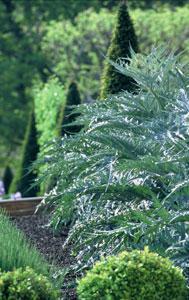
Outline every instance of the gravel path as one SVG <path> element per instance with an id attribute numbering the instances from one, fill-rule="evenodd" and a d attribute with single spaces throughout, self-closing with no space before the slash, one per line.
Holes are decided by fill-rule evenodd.
<path id="1" fill-rule="evenodd" d="M 69 268 L 73 259 L 70 254 L 70 249 L 63 250 L 62 246 L 66 238 L 68 233 L 68 229 L 66 228 L 59 233 L 54 233 L 47 225 L 49 220 L 48 216 L 36 215 L 32 215 L 34 216 L 20 217 L 12 218 L 18 228 L 22 230 L 31 242 L 45 257 L 49 263 L 55 263 L 58 267 Z M 65 300 L 76 300 L 75 292 L 73 288 L 67 288 L 63 287 L 63 294 L 65 294 Z M 74 281 L 75 278 L 68 276 L 66 282 Z"/>

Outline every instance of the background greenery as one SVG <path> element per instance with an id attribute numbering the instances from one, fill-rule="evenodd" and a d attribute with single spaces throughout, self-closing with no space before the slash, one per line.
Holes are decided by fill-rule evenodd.
<path id="1" fill-rule="evenodd" d="M 85 100 L 90 100 L 97 97 L 99 93 L 99 82 L 101 75 L 105 56 L 110 43 L 112 30 L 114 26 L 115 18 L 115 14 L 103 9 L 98 14 L 93 10 L 89 10 L 79 14 L 75 20 L 74 25 L 70 21 L 64 22 L 52 22 L 47 27 L 47 31 L 42 42 L 42 48 L 52 63 L 51 67 L 62 79 L 74 77 L 78 83 L 81 92 Z M 168 8 L 162 8 L 156 11 L 152 10 L 140 10 L 130 11 L 136 31 L 141 53 L 148 53 L 153 45 L 163 44 L 168 46 L 178 52 L 187 50 L 183 59 L 187 58 L 189 50 L 188 30 L 189 5 L 172 11 Z M 91 25 L 86 26 L 87 23 Z"/>
<path id="2" fill-rule="evenodd" d="M 98 96 L 99 92 L 98 86 L 101 75 L 103 62 L 108 48 L 115 18 L 115 10 L 118 2 L 114 0 L 92 0 L 64 1 L 57 0 L 51 1 L 40 0 L 36 1 L 30 1 L 0 0 L 0 36 L 1 40 L 0 51 L 0 117 L 1 121 L 0 126 L 1 137 L 0 144 L 0 169 L 2 174 L 2 167 L 9 161 L 15 170 L 15 162 L 20 158 L 20 150 L 27 122 L 28 112 L 32 106 L 33 94 L 33 85 L 36 86 L 36 80 L 41 85 L 45 84 L 51 76 L 56 76 L 60 82 L 67 86 L 68 82 L 75 80 L 78 84 L 79 90 L 84 101 L 91 101 Z M 164 43 L 176 50 L 187 50 L 183 59 L 187 57 L 189 48 L 188 31 L 189 8 L 186 1 L 138 1 L 128 0 L 131 15 L 137 34 L 141 51 L 147 53 L 154 43 Z"/>

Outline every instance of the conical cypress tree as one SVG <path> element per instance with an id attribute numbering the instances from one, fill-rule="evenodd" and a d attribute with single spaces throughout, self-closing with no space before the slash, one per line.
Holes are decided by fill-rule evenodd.
<path id="1" fill-rule="evenodd" d="M 70 106 L 75 106 L 81 104 L 81 100 L 80 95 L 78 90 L 77 85 L 75 82 L 71 82 L 68 88 L 68 91 L 66 99 L 66 104 L 62 109 L 61 113 L 60 114 L 59 127 L 58 125 L 59 136 L 63 136 L 66 134 L 68 135 L 76 133 L 80 131 L 81 127 L 77 125 L 70 125 L 66 127 L 64 127 L 65 125 L 70 124 L 75 121 L 78 116 L 78 114 L 73 113 L 73 110 L 74 108 Z"/>
<path id="2" fill-rule="evenodd" d="M 33 171 L 30 171 L 33 162 L 37 159 L 37 155 L 39 151 L 39 147 L 37 141 L 37 133 L 36 129 L 34 112 L 32 112 L 30 116 L 28 125 L 25 136 L 22 152 L 22 158 L 21 163 L 15 176 L 11 185 L 10 190 L 11 193 L 14 193 L 18 191 L 21 192 L 22 196 L 25 197 L 32 197 L 36 196 L 38 191 L 38 187 L 36 186 L 31 186 L 36 178 L 37 174 Z"/>
<path id="3" fill-rule="evenodd" d="M 5 168 L 3 176 L 3 181 L 5 189 L 5 193 L 7 194 L 9 190 L 9 188 L 13 179 L 13 174 L 11 169 L 9 165 L 8 164 Z"/>
<path id="4" fill-rule="evenodd" d="M 138 52 L 138 47 L 137 38 L 135 34 L 134 28 L 128 12 L 126 3 L 125 1 L 120 4 L 118 11 L 116 25 L 113 34 L 112 39 L 107 55 L 107 60 L 105 61 L 105 65 L 102 77 L 102 82 L 101 87 L 100 98 L 104 99 L 110 94 L 114 94 L 119 92 L 123 90 L 132 91 L 135 87 L 132 79 L 123 75 L 116 70 L 115 67 L 110 64 L 109 60 L 115 61 L 119 58 L 126 58 L 131 56 L 130 50 L 131 48 L 136 52 Z"/>
<path id="5" fill-rule="evenodd" d="M 75 121 L 78 116 L 78 114 L 74 113 L 73 114 L 74 106 L 81 104 L 81 100 L 77 85 L 75 82 L 71 82 L 68 88 L 68 90 L 66 98 L 66 102 L 64 106 L 62 108 L 60 112 L 60 116 L 58 122 L 58 136 L 63 137 L 66 133 L 66 135 L 70 135 L 78 132 L 81 130 L 81 126 L 77 125 L 71 125 L 64 127 L 65 125 L 70 124 Z M 57 181 L 57 177 L 52 178 L 52 177 L 47 185 L 46 190 L 48 192 L 54 187 Z"/>

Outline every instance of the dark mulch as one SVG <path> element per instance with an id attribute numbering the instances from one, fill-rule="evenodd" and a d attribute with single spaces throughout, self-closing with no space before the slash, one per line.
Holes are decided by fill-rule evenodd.
<path id="1" fill-rule="evenodd" d="M 66 239 L 68 233 L 68 229 L 66 228 L 59 233 L 56 233 L 51 229 L 47 226 L 49 220 L 49 216 L 37 215 L 32 215 L 34 216 L 18 217 L 14 218 L 13 220 L 16 224 L 18 228 L 22 230 L 34 246 L 44 255 L 48 262 L 57 265 L 58 267 L 69 268 L 73 262 L 73 258 L 71 257 L 70 248 L 63 250 L 62 246 Z M 74 288 L 70 287 L 70 283 L 75 281 L 74 275 L 68 275 L 65 282 L 66 282 L 67 287 L 64 286 L 63 289 L 64 298 L 67 300 L 76 300 L 75 292 Z"/>

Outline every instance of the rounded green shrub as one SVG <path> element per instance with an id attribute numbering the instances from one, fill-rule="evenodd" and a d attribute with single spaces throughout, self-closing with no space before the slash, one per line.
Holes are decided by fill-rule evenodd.
<path id="1" fill-rule="evenodd" d="M 123 252 L 117 256 L 111 256 L 96 263 L 94 267 L 80 281 L 77 289 L 80 300 L 94 300 L 98 299 L 105 300 L 175 300 L 187 300 L 187 291 L 186 282 L 181 270 L 180 268 L 174 267 L 169 259 L 162 257 L 155 253 L 150 253 L 147 247 L 144 251 L 135 250 L 131 252 Z"/>
<path id="2" fill-rule="evenodd" d="M 0 300 L 28 300 L 55 300 L 60 299 L 60 294 L 52 285 L 45 276 L 36 274 L 33 269 L 28 267 L 25 269 L 17 269 L 11 272 L 6 272 L 0 273 Z"/>

